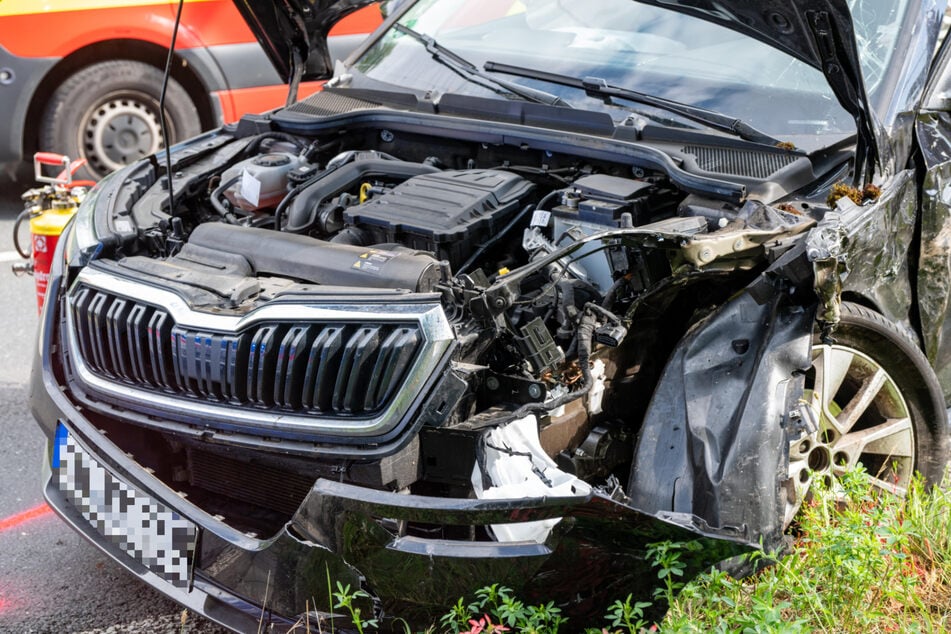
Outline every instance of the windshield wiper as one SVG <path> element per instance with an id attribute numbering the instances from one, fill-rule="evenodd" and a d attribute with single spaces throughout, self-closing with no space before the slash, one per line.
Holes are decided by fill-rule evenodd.
<path id="1" fill-rule="evenodd" d="M 393 28 L 400 32 L 411 37 L 423 45 L 435 60 L 445 65 L 468 80 L 486 87 L 495 88 L 500 88 L 527 101 L 556 106 L 571 107 L 558 96 L 546 92 L 493 77 L 453 51 L 438 43 L 435 39 L 428 35 L 420 33 L 399 23 L 394 23 Z"/>
<path id="2" fill-rule="evenodd" d="M 602 99 L 609 103 L 612 98 L 623 99 L 662 109 L 714 129 L 726 132 L 745 140 L 774 147 L 786 144 L 758 130 L 741 120 L 721 113 L 624 88 L 610 85 L 604 79 L 588 77 L 578 78 L 545 71 L 489 61 L 484 64 L 484 70 L 539 80 L 584 90 L 588 95 Z"/>

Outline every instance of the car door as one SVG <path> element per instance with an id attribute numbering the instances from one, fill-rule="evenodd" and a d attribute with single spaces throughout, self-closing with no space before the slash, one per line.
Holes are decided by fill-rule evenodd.
<path id="1" fill-rule="evenodd" d="M 935 57 L 916 122 L 915 132 L 921 166 L 920 239 L 917 283 L 918 305 L 924 349 L 937 374 L 942 385 L 951 386 L 951 272 L 951 49 L 945 37 Z M 946 388 L 945 399 L 951 401 L 951 388 Z"/>

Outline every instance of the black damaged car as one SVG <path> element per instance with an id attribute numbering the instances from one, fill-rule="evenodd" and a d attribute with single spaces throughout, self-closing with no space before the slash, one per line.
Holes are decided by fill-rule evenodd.
<path id="1" fill-rule="evenodd" d="M 388 20 L 349 60 L 332 67 L 324 40 L 330 24 L 365 0 L 235 0 L 291 89 L 290 106 L 204 135 L 112 174 L 88 195 L 60 245 L 50 282 L 32 388 L 32 410 L 49 440 L 44 490 L 49 503 L 67 522 L 134 574 L 194 611 L 241 632 L 333 614 L 327 583 L 342 582 L 371 595 L 365 609 L 425 622 L 483 584 L 503 582 L 528 600 L 554 600 L 577 625 L 616 598 L 651 589 L 645 544 L 669 538 L 700 540 L 694 570 L 749 548 L 777 549 L 813 484 L 861 464 L 877 487 L 901 495 L 917 470 L 931 483 L 941 478 L 949 453 L 947 405 L 951 394 L 951 52 L 936 44 L 945 5 L 929 0 L 715 0 L 425 0 L 391 3 Z M 333 75 L 324 92 L 294 103 L 297 82 Z"/>

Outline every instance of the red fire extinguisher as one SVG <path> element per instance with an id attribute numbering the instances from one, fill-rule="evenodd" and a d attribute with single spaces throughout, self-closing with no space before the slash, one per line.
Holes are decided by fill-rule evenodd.
<path id="1" fill-rule="evenodd" d="M 91 181 L 74 181 L 71 176 L 87 162 L 83 158 L 71 162 L 68 157 L 53 153 L 39 152 L 34 155 L 34 166 L 35 180 L 46 185 L 28 191 L 23 194 L 24 208 L 14 224 L 14 243 L 17 251 L 30 262 L 14 265 L 14 272 L 32 274 L 35 280 L 38 309 L 42 313 L 53 256 L 59 237 L 77 209 L 89 187 L 95 184 Z M 29 218 L 31 242 L 29 251 L 23 249 L 19 243 L 19 229 L 22 222 Z M 62 171 L 55 177 L 44 175 L 44 166 L 62 167 Z"/>

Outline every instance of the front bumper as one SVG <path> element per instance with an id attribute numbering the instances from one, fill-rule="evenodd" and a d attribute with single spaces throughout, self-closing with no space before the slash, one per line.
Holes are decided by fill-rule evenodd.
<path id="1" fill-rule="evenodd" d="M 461 597 L 472 597 L 476 589 L 495 582 L 512 588 L 529 601 L 561 603 L 574 621 L 597 618 L 610 600 L 632 592 L 637 596 L 650 597 L 656 576 L 643 552 L 648 543 L 668 539 L 677 541 L 698 539 L 695 533 L 631 510 L 603 496 L 486 501 L 398 495 L 319 479 L 290 523 L 266 541 L 247 537 L 195 507 L 136 465 L 103 437 L 89 438 L 86 422 L 63 424 L 93 462 L 140 495 L 173 510 L 197 527 L 198 538 L 188 583 L 180 585 L 155 572 L 138 555 L 120 547 L 116 539 L 88 520 L 62 487 L 50 462 L 52 446 L 45 464 L 45 496 L 51 507 L 74 529 L 140 579 L 196 613 L 240 632 L 258 632 L 260 622 L 290 625 L 309 612 L 309 621 L 333 619 L 329 596 L 338 582 L 369 591 L 376 600 L 364 607 L 364 615 L 375 609 L 425 626 Z M 545 543 L 469 542 L 401 536 L 393 529 L 406 520 L 440 525 L 480 525 L 544 519 L 564 517 Z M 704 539 L 703 560 L 691 561 L 694 570 L 741 552 L 735 544 Z"/>
<path id="2" fill-rule="evenodd" d="M 483 500 L 401 495 L 319 478 L 291 518 L 280 530 L 264 539 L 249 537 L 185 499 L 116 446 L 61 389 L 52 370 L 57 301 L 48 301 L 31 386 L 32 413 L 49 437 L 44 492 L 51 507 L 78 532 L 142 580 L 193 611 L 237 631 L 258 632 L 262 622 L 289 625 L 308 615 L 309 622 L 334 619 L 331 593 L 338 583 L 367 591 L 374 598 L 362 605 L 363 612 L 395 616 L 426 626 L 462 597 L 472 597 L 477 589 L 495 582 L 510 587 L 527 602 L 555 602 L 575 624 L 594 622 L 610 601 L 629 594 L 649 598 L 657 577 L 645 554 L 647 544 L 661 540 L 703 541 L 703 548 L 683 552 L 693 572 L 747 549 L 741 544 L 699 537 L 695 518 L 673 514 L 654 518 L 600 493 L 574 497 Z M 119 539 L 90 518 L 65 478 L 55 476 L 57 430 L 65 430 L 90 462 L 138 496 L 151 501 L 194 526 L 197 538 L 186 583 L 176 583 L 154 571 L 137 551 L 117 545 Z M 544 543 L 446 540 L 405 535 L 404 526 L 474 527 L 561 517 Z M 49 298 L 58 297 L 61 278 L 53 274 Z M 348 625 L 337 618 L 336 627 Z M 124 516 L 117 525 L 129 524 Z"/>

